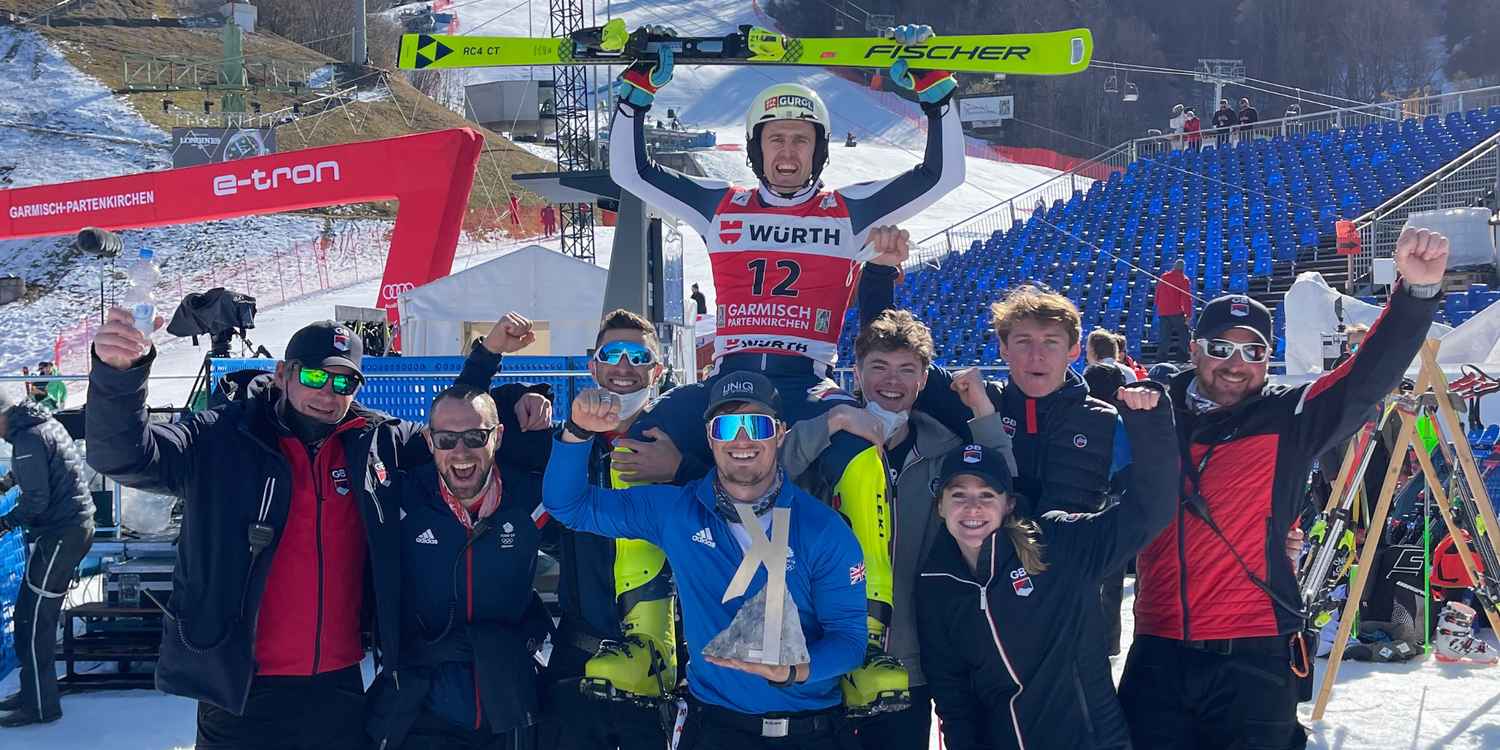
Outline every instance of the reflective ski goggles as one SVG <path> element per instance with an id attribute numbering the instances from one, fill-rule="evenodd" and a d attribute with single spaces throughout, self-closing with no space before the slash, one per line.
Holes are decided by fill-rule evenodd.
<path id="1" fill-rule="evenodd" d="M 595 351 L 594 359 L 602 364 L 613 365 L 618 364 L 623 357 L 631 366 L 642 366 L 653 365 L 656 361 L 656 357 L 650 348 L 640 343 L 628 341 L 617 341 L 604 344 Z"/>
<path id="2" fill-rule="evenodd" d="M 331 382 L 333 392 L 338 395 L 346 396 L 354 394 L 362 384 L 362 378 L 355 375 L 334 374 L 325 370 L 299 367 L 298 378 L 301 385 L 314 389 L 320 389 Z"/>
<path id="3" fill-rule="evenodd" d="M 1260 363 L 1266 361 L 1270 348 L 1265 344 L 1256 342 L 1244 343 L 1237 343 L 1221 339 L 1199 339 L 1198 343 L 1206 355 L 1217 360 L 1230 360 L 1237 350 L 1245 363 Z"/>
<path id="4" fill-rule="evenodd" d="M 735 439 L 741 430 L 744 430 L 748 439 L 756 441 L 770 440 L 776 436 L 776 421 L 772 416 L 761 414 L 729 414 L 714 417 L 709 421 L 710 438 L 716 441 L 727 442 Z"/>
<path id="5" fill-rule="evenodd" d="M 455 449 L 460 439 L 467 448 L 476 449 L 484 448 L 488 443 L 489 437 L 497 427 L 479 428 L 463 431 L 429 430 L 434 449 L 446 451 Z"/>

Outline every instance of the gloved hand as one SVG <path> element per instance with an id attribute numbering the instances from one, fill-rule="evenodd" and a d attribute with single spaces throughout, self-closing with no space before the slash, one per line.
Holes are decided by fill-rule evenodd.
<path id="1" fill-rule="evenodd" d="M 4 517 L 0 517 L 0 536 L 2 536 L 10 531 L 14 528 Z"/>
<path id="2" fill-rule="evenodd" d="M 927 107 L 940 105 L 946 102 L 956 89 L 956 81 L 949 72 L 938 70 L 912 71 L 906 59 L 896 60 L 891 69 L 891 78 L 900 86 L 916 93 L 920 102 Z"/>
<path id="3" fill-rule="evenodd" d="M 621 77 L 620 98 L 635 107 L 644 110 L 652 105 L 656 92 L 671 80 L 674 66 L 673 53 L 668 46 L 660 46 L 656 61 L 639 60 L 626 69 Z M 671 28 L 647 26 L 641 29 L 655 35 L 675 36 Z"/>
<path id="4" fill-rule="evenodd" d="M 904 46 L 910 46 L 924 43 L 934 36 L 932 28 L 928 25 L 907 24 L 897 27 L 886 29 L 885 36 Z"/>

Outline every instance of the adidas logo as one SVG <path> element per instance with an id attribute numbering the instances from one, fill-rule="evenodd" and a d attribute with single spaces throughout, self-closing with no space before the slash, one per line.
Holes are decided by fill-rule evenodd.
<path id="1" fill-rule="evenodd" d="M 691 538 L 694 541 L 705 545 L 711 548 L 716 548 L 716 544 L 713 539 L 709 528 L 705 527 L 694 534 Z"/>
<path id="2" fill-rule="evenodd" d="M 428 529 L 423 532 L 415 539 L 416 543 L 434 545 L 438 544 L 438 540 L 435 537 L 431 529 Z"/>

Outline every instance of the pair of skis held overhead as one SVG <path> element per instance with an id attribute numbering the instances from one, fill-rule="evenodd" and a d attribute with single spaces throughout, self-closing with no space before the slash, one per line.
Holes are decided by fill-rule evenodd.
<path id="1" fill-rule="evenodd" d="M 677 64 L 706 65 L 796 65 L 887 68 L 897 60 L 906 60 L 912 69 L 942 69 L 947 71 L 1028 75 L 1064 75 L 1084 71 L 1091 62 L 1093 47 L 1091 33 L 1086 29 L 1024 34 L 947 36 L 918 45 L 904 45 L 883 37 L 819 38 L 799 39 L 745 24 L 736 32 L 717 37 L 689 37 L 662 33 L 661 27 L 645 27 L 629 33 L 623 19 L 616 18 L 602 27 L 588 27 L 563 38 L 528 38 L 410 34 L 403 36 L 397 65 L 403 69 L 547 65 L 627 65 L 639 59 L 655 59 L 662 46 L 670 48 Z"/>

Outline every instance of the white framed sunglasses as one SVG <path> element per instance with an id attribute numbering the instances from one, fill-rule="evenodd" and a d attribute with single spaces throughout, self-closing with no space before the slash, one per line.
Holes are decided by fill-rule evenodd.
<path id="1" fill-rule="evenodd" d="M 1243 360 L 1248 363 L 1260 363 L 1267 360 L 1269 353 L 1269 347 L 1265 344 L 1257 342 L 1238 343 L 1222 339 L 1198 339 L 1197 343 L 1206 355 L 1217 360 L 1230 360 L 1236 352 L 1239 352 Z"/>

